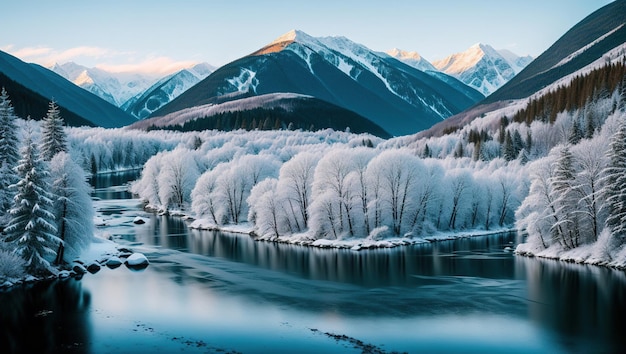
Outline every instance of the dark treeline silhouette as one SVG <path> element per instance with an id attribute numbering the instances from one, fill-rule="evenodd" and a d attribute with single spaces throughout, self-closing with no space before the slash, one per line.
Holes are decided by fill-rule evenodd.
<path id="1" fill-rule="evenodd" d="M 568 86 L 559 86 L 556 90 L 548 92 L 540 97 L 530 100 L 526 108 L 519 111 L 511 118 L 516 122 L 525 122 L 528 124 L 537 119 L 547 122 L 554 123 L 559 112 L 576 110 L 583 107 L 587 102 L 610 96 L 614 90 L 618 88 L 622 91 L 626 89 L 626 65 L 622 62 L 608 64 L 585 75 L 575 77 Z"/>
<path id="2" fill-rule="evenodd" d="M 149 127 L 148 130 L 163 129 L 187 132 L 191 131 L 214 130 L 229 131 L 241 129 L 248 130 L 277 130 L 282 129 L 312 131 L 329 128 L 343 132 L 348 127 L 352 133 L 369 133 L 387 139 L 391 136 L 379 126 L 363 117 L 353 112 L 329 106 L 320 105 L 314 102 L 307 103 L 303 102 L 289 110 L 279 107 L 268 108 L 260 107 L 244 110 L 223 112 L 189 121 L 182 125 L 171 125 L 163 127 Z"/>

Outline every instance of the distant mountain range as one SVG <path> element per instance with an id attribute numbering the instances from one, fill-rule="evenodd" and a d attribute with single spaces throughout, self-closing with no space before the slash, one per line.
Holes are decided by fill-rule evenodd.
<path id="1" fill-rule="evenodd" d="M 460 112 L 483 98 L 480 93 L 450 76 L 440 73 L 434 75 L 426 73 L 385 54 L 375 52 L 344 37 L 314 38 L 303 32 L 294 30 L 278 38 L 266 46 L 251 54 L 221 67 L 205 79 L 154 113 L 153 116 L 161 116 L 185 109 L 210 103 L 223 95 L 230 100 L 257 95 L 276 93 L 291 93 L 310 96 L 352 111 L 368 119 L 392 135 L 408 134 L 425 129 L 453 114 Z"/>
<path id="2" fill-rule="evenodd" d="M 148 75 L 140 73 L 115 73 L 96 68 L 90 68 L 71 62 L 61 64 L 56 64 L 50 69 L 73 83 L 115 105 L 139 119 L 147 117 L 154 111 L 209 75 L 215 68 L 207 63 L 201 63 L 162 78 L 154 75 Z"/>
<path id="3" fill-rule="evenodd" d="M 26 63 L 0 50 L 0 86 L 5 87 L 8 93 L 17 114 L 24 118 L 29 116 L 33 119 L 40 119 L 44 117 L 48 108 L 48 103 L 52 100 L 56 101 L 67 124 L 76 126 L 85 125 L 108 127 L 119 127 L 128 125 L 136 121 L 135 118 L 110 103 L 70 82 L 61 76 L 39 65 Z"/>
<path id="4" fill-rule="evenodd" d="M 178 72 L 161 79 L 144 91 L 139 93 L 125 102 L 121 107 L 123 110 L 140 119 L 144 119 L 160 108 L 174 99 L 212 73 L 215 68 L 206 63 L 201 63 L 187 69 L 183 69 Z"/>
<path id="5" fill-rule="evenodd" d="M 494 92 L 510 80 L 516 75 L 534 59 L 530 56 L 520 57 L 507 50 L 498 51 L 488 45 L 479 43 L 472 46 L 467 50 L 463 52 L 451 55 L 444 59 L 433 62 L 433 65 L 439 70 L 453 76 L 487 96 Z"/>

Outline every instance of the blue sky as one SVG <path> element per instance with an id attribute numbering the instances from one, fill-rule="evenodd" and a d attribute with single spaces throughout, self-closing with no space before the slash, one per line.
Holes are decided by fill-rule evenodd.
<path id="1" fill-rule="evenodd" d="M 489 44 L 498 49 L 508 49 L 518 54 L 538 56 L 571 27 L 597 9 L 611 2 L 607 0 L 534 0 L 519 1 L 483 0 L 441 0 L 437 1 L 403 0 L 372 1 L 340 0 L 285 1 L 277 0 L 208 0 L 186 1 L 107 0 L 103 1 L 77 0 L 44 1 L 21 0 L 4 2 L 0 16 L 0 49 L 27 61 L 47 65 L 72 61 L 88 66 L 98 66 L 116 71 L 137 70 L 168 72 L 190 63 L 206 61 L 215 66 L 220 66 L 254 51 L 291 29 L 300 29 L 313 36 L 344 36 L 377 51 L 386 51 L 394 47 L 417 52 L 430 61 L 461 51 L 478 42 Z"/>

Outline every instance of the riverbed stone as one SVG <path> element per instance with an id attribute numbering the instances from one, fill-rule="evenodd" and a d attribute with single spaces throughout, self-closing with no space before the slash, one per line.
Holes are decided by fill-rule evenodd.
<path id="1" fill-rule="evenodd" d="M 89 273 L 94 274 L 98 272 L 101 268 L 101 266 L 96 262 L 92 263 L 90 263 L 86 268 Z"/>

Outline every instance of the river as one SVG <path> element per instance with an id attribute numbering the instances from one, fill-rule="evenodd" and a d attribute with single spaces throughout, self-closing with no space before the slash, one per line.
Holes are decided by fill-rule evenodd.
<path id="1" fill-rule="evenodd" d="M 148 214 L 120 185 L 135 177 L 131 174 L 100 176 L 94 182 L 99 216 L 108 223 L 99 230 L 109 234 L 120 243 L 144 254 L 152 261 L 149 267 L 139 272 L 122 267 L 85 275 L 82 279 L 70 279 L 39 283 L 0 293 L 0 352 L 79 353 L 331 353 L 335 352 L 372 353 L 410 352 L 414 353 L 608 353 L 624 351 L 626 339 L 621 330 L 626 313 L 626 272 L 610 269 L 516 256 L 506 250 L 518 244 L 520 236 L 509 233 L 387 249 L 357 251 L 313 248 L 255 241 L 247 236 L 192 230 L 179 218 Z M 142 226 L 131 223 L 136 215 L 149 221 Z"/>

